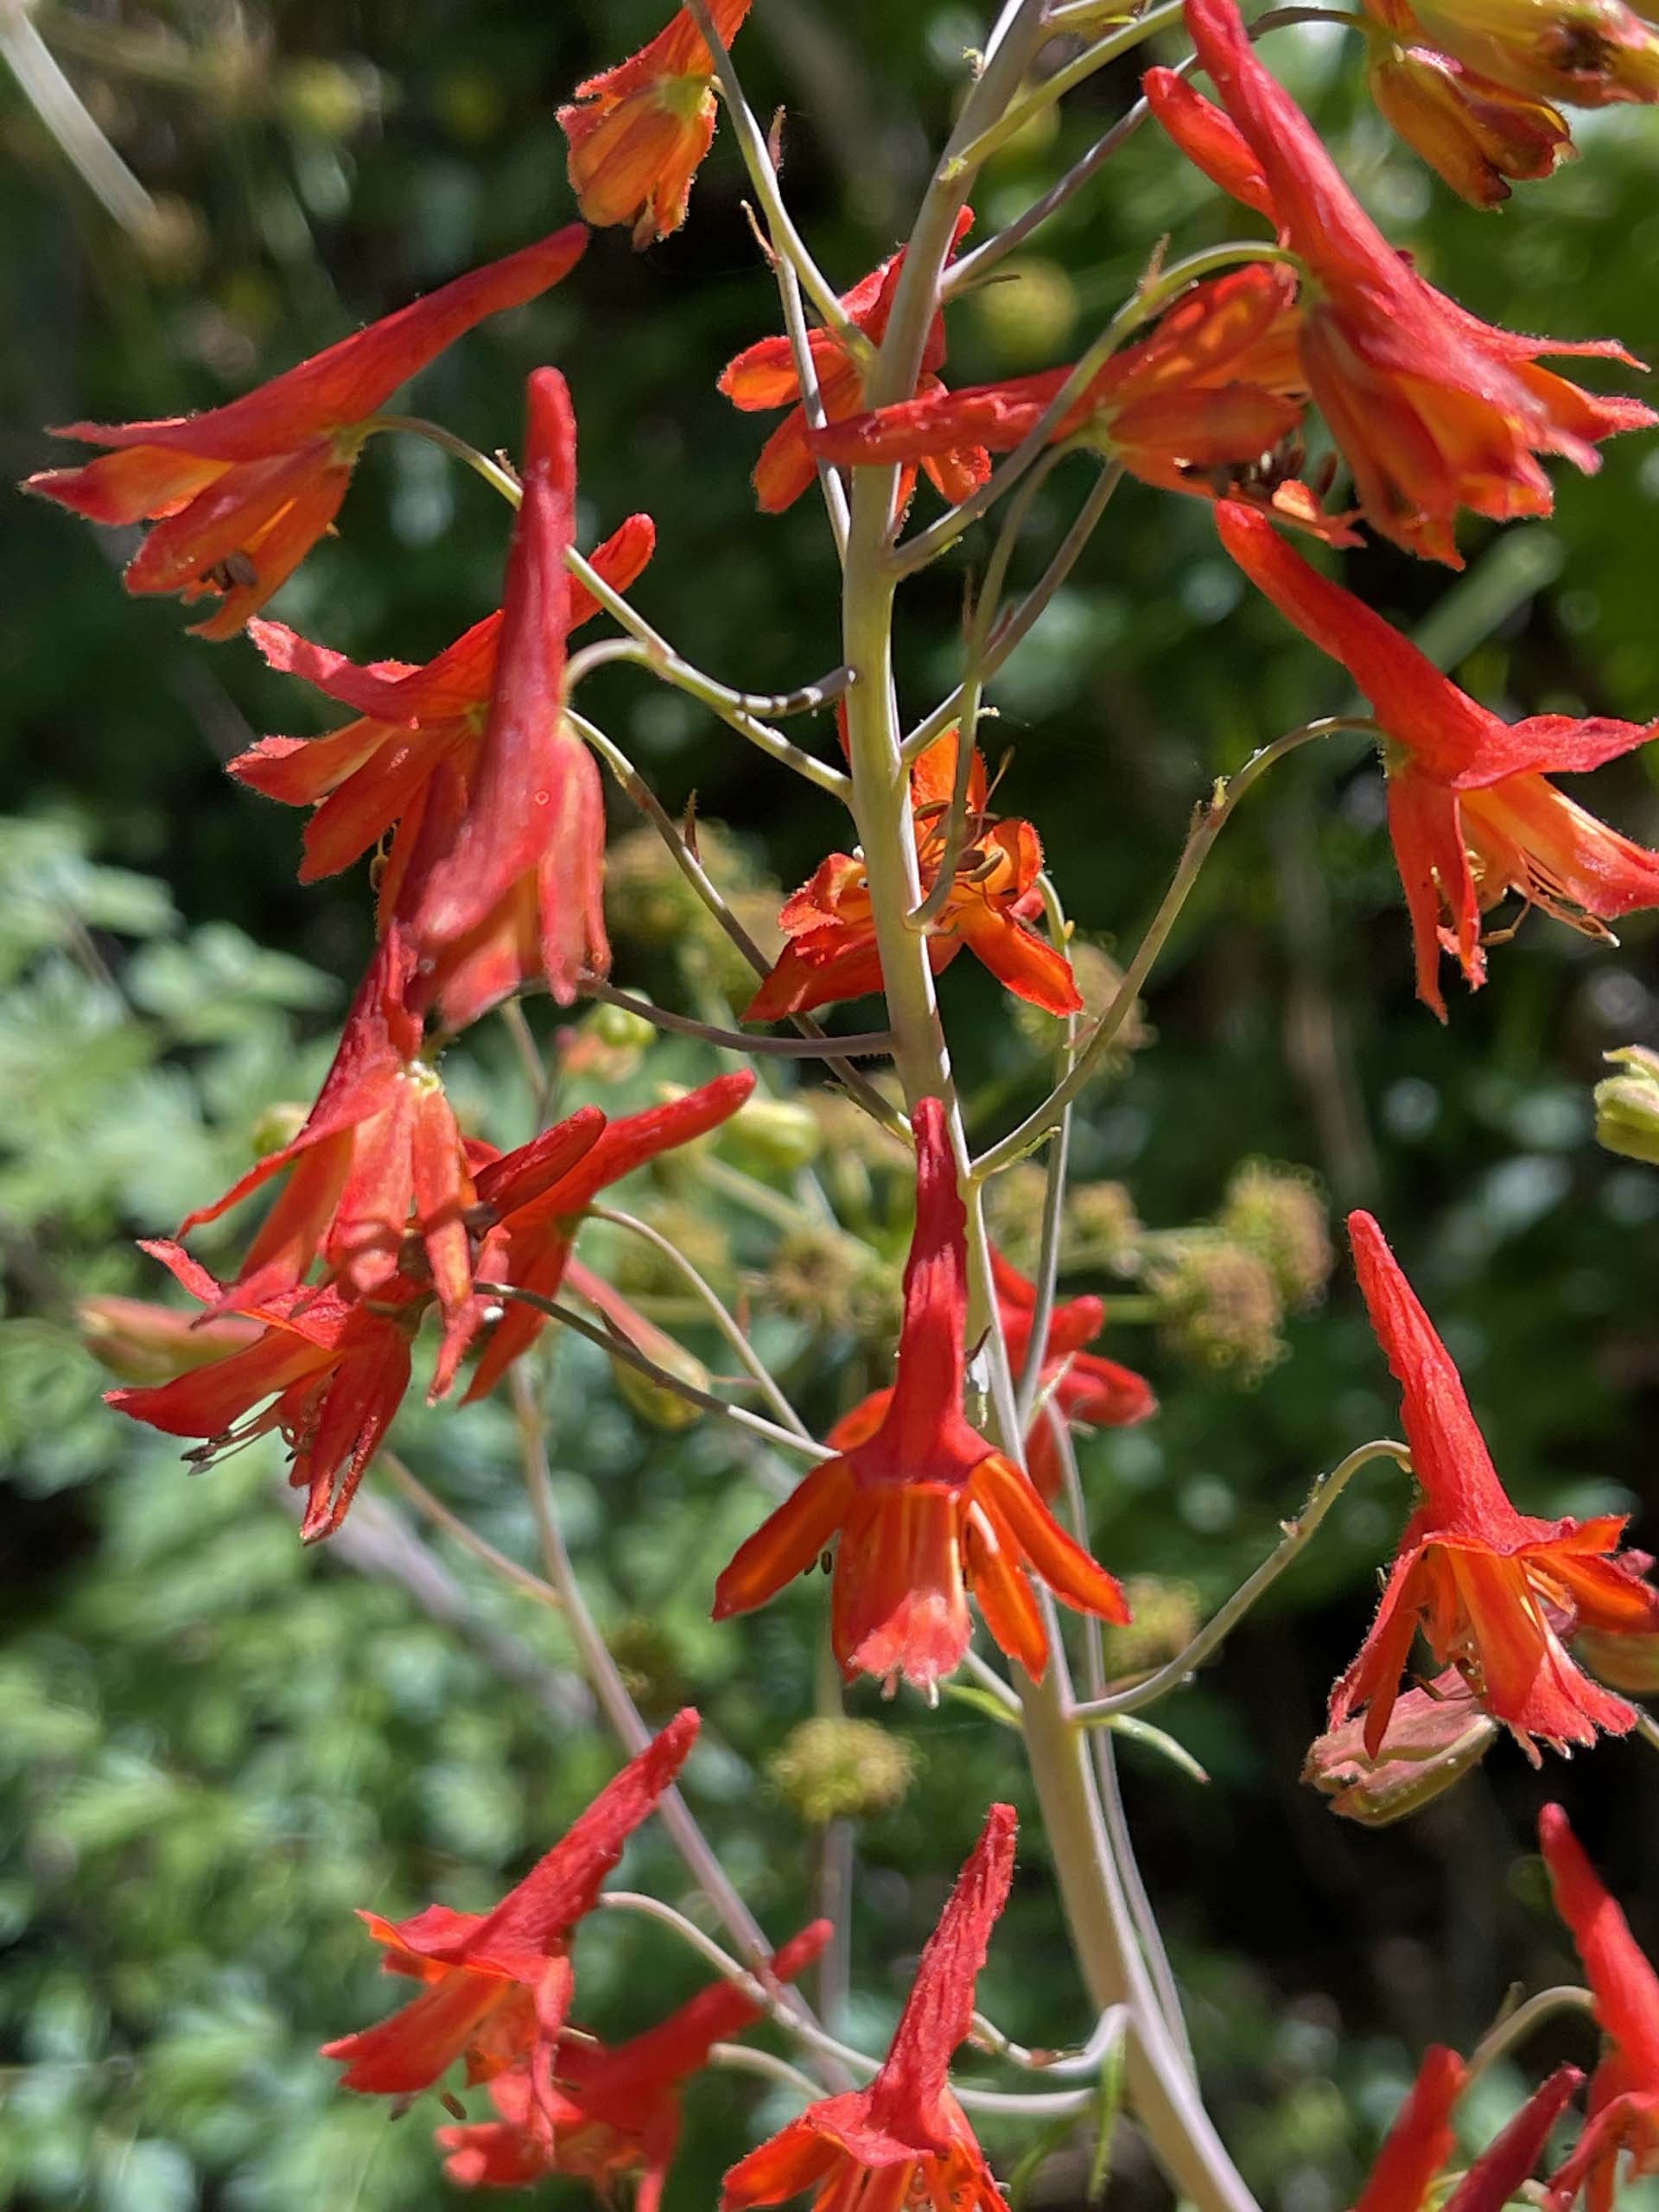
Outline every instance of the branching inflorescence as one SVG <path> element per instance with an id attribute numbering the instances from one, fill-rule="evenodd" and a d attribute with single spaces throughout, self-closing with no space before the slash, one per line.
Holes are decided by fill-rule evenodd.
<path id="1" fill-rule="evenodd" d="M 579 356 L 529 378 L 517 469 L 385 404 L 411 375 L 486 317 L 556 284 L 588 244 L 582 221 L 457 280 L 212 413 L 64 430 L 105 450 L 30 487 L 99 523 L 149 521 L 127 588 L 207 604 L 201 635 L 256 647 L 352 716 L 327 735 L 266 736 L 230 772 L 269 798 L 306 809 L 302 881 L 371 855 L 377 946 L 332 1065 L 302 1125 L 177 1233 L 271 1201 L 226 1281 L 176 1242 L 149 1247 L 204 1312 L 191 1331 L 136 1308 L 108 1320 L 178 1366 L 174 1376 L 111 1394 L 124 1414 L 198 1441 L 200 1463 L 275 1429 L 286 1444 L 304 1536 L 322 1540 L 346 1519 L 423 1357 L 434 1400 L 511 1386 L 546 1580 L 500 1563 L 561 1608 L 628 1763 L 562 1840 L 491 1912 L 365 1916 L 387 1965 L 420 1986 L 402 2010 L 327 2047 L 348 2090 L 404 2101 L 461 2064 L 492 2110 L 438 2131 L 451 2178 L 465 2186 L 630 2179 L 653 2212 L 675 2152 L 683 2081 L 709 2064 L 753 2063 L 813 2101 L 729 2177 L 737 2209 L 810 2192 L 823 2212 L 1003 2203 L 969 2115 L 976 2104 L 1036 2120 L 1071 2114 L 1094 2093 L 960 2091 L 948 2075 L 969 2038 L 1027 2068 L 971 2011 L 975 1981 L 1010 1885 L 1015 1821 L 994 1805 L 880 2064 L 837 2042 L 791 1986 L 832 1941 L 825 1923 L 773 1947 L 728 1878 L 677 1783 L 698 1718 L 687 1711 L 653 1740 L 569 1570 L 548 1482 L 535 1390 L 537 1349 L 549 1331 L 577 1330 L 612 1347 L 636 1388 L 729 1418 L 782 1494 L 709 1599 L 717 1619 L 762 1605 L 833 1553 L 830 1643 L 846 1677 L 934 1697 L 963 1668 L 1027 1758 L 1079 1968 L 1103 2027 L 1084 2063 L 1120 2067 L 1128 2107 L 1173 2183 L 1205 2212 L 1246 2212 L 1253 2200 L 1208 2117 L 1185 2044 L 1178 1999 L 1131 1854 L 1110 1767 L 1109 1730 L 1178 1688 L 1311 1539 L 1351 1475 L 1374 1458 L 1413 1475 L 1418 1497 L 1358 1658 L 1336 1685 L 1308 1776 L 1339 1810 L 1380 1822 L 1450 1785 L 1506 1730 L 1533 1760 L 1654 1724 L 1625 1694 L 1659 1681 L 1659 1595 L 1617 1516 L 1545 1521 L 1511 1504 L 1424 1306 L 1370 1216 L 1349 1224 L 1371 1326 L 1402 1393 L 1406 1443 L 1367 1444 L 1318 1487 L 1285 1541 L 1209 1623 L 1114 1679 L 1100 1624 L 1127 1628 L 1129 1595 L 1091 1554 L 1072 1428 L 1147 1419 L 1157 1409 L 1135 1372 L 1090 1349 L 1108 1316 L 1058 1292 L 1071 1111 L 1136 1027 L 1147 976 L 1236 805 L 1279 759 L 1336 732 L 1374 739 L 1386 784 L 1420 997 L 1443 1021 L 1442 957 L 1484 982 L 1484 918 L 1509 893 L 1589 934 L 1659 901 L 1659 859 L 1566 798 L 1549 780 L 1644 745 L 1658 728 L 1558 714 L 1506 723 L 1331 579 L 1328 555 L 1370 531 L 1423 558 L 1459 566 L 1459 519 L 1548 515 L 1548 462 L 1598 467 L 1600 445 L 1656 418 L 1541 366 L 1547 356 L 1629 361 L 1614 340 L 1554 341 L 1483 322 L 1429 284 L 1366 214 L 1255 41 L 1303 8 L 1245 24 L 1233 0 L 1183 0 L 1135 14 L 1089 0 L 1007 0 L 989 32 L 908 237 L 849 289 L 819 270 L 732 56 L 750 0 L 690 0 L 639 53 L 578 86 L 559 114 L 584 224 L 630 228 L 640 247 L 683 223 L 723 105 L 749 178 L 782 331 L 760 334 L 717 378 L 737 409 L 778 415 L 753 470 L 758 505 L 771 513 L 818 491 L 843 568 L 842 667 L 796 694 L 757 696 L 688 663 L 630 603 L 657 541 L 644 513 L 585 554 L 576 543 Z M 977 739 L 986 687 L 1030 632 L 1126 476 L 1212 508 L 1222 545 L 1281 613 L 1343 664 L 1370 710 L 1265 742 L 1232 779 L 1201 794 L 1168 893 L 1123 970 L 1090 971 L 1046 874 L 1039 827 L 1001 810 Z M 618 1118 L 585 1105 L 505 1153 L 467 1133 L 446 1095 L 442 1060 L 455 1038 L 535 993 L 601 1001 L 724 1052 L 791 1020 L 760 1068 L 817 1053 L 873 1141 L 913 1151 L 914 1227 L 895 1368 L 820 1443 L 746 1325 L 661 1229 L 596 1203 L 613 1183 L 786 1103 L 745 1068 Z M 1659 30 L 1619 0 L 1366 0 L 1369 81 L 1384 116 L 1465 197 L 1490 206 L 1573 151 L 1557 104 L 1659 99 Z M 346 503 L 356 458 L 371 435 L 423 435 L 470 463 L 516 508 L 499 611 L 421 665 L 356 663 L 260 613 Z M 946 305 L 1077 194 L 1150 119 L 1255 225 L 1249 235 L 1167 264 L 1161 254 L 1077 360 L 1000 384 L 947 385 Z M 586 679 L 618 660 L 682 691 L 849 814 L 845 836 L 783 908 L 775 956 L 760 949 L 701 847 L 584 709 Z M 1604 2211 L 1623 2171 L 1659 2171 L 1659 1995 L 1652 1973 L 1555 1807 L 1542 1845 L 1611 2050 L 1549 2189 L 1554 2212 Z M 659 1906 L 715 1966 L 715 1983 L 654 2028 L 616 2046 L 576 2025 L 573 1945 L 630 1833 L 658 1811 L 741 1956 Z M 744 1012 L 659 1011 L 610 982 L 604 771 L 668 849 L 686 894 L 753 971 Z M 1033 115 L 1154 35 L 1185 37 L 1096 147 L 1002 235 L 975 241 L 969 196 L 982 162 Z M 935 980 L 964 948 L 1055 1046 L 1049 1096 L 975 1153 L 958 1101 Z M 1001 505 L 1001 533 L 966 625 L 960 683 L 905 734 L 891 659 L 900 586 Z M 1486 2048 L 1429 2053 L 1362 2200 L 1367 2212 L 1416 2212 L 1447 2188 L 1451 2112 Z M 773 1187 L 709 1157 L 712 1186 L 798 1239 L 803 1296 L 888 1306 L 825 1205 L 803 1219 Z M 722 1381 L 575 1252 L 586 1224 L 635 1234 L 743 1371 Z M 1497 2208 L 1531 2177 L 1581 2082 L 1554 2073 L 1455 2184 L 1459 2209 Z M 1036 486 L 1070 454 L 1100 471 L 1047 569 L 1017 607 L 1001 603 Z M 1033 1275 L 990 1242 L 1000 1181 L 1046 1147 Z M 1144 1271 L 1154 1309 L 1217 1279 L 1218 1233 L 1194 1232 Z M 1288 1214 L 1230 1286 L 1236 1303 L 1298 1291 Z M 883 995 L 882 1026 L 826 1037 L 810 1016 Z M 804 2073 L 733 2039 L 769 2017 L 792 2038 Z M 1038 60 L 1055 33 L 1082 36 L 1045 76 Z M 1316 414 L 1333 450 L 1310 467 L 1306 436 Z M 1403 1686 L 1420 1636 L 1439 1671 Z M 971 1649 L 976 1613 L 1008 1673 Z M 895 1080 L 873 1082 L 853 1062 L 890 1056 Z"/>

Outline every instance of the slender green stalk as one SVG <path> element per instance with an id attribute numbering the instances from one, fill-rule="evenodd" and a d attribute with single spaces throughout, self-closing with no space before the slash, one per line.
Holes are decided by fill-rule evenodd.
<path id="1" fill-rule="evenodd" d="M 1065 1108 L 1047 1161 L 1038 1262 L 1034 1276 L 1035 1294 L 1026 1363 L 1016 1385 L 1017 1418 L 1021 1436 L 1028 1432 L 1037 1407 L 1056 1298 L 1070 1148 L 1071 1107 Z M 1058 893 L 1051 878 L 1045 874 L 1039 881 L 1051 938 L 1058 946 L 1066 943 L 1066 923 Z M 1068 1071 L 1075 1053 L 1077 1025 L 1075 1014 L 1065 1019 L 1061 1056 L 1064 1071 Z M 1087 1543 L 1086 1530 L 1079 1530 L 1079 1540 Z"/>
<path id="2" fill-rule="evenodd" d="M 1064 96 L 1122 54 L 1165 29 L 1179 26 L 1183 18 L 1183 0 L 1164 0 L 1164 3 L 1111 30 L 1007 107 L 1001 117 L 959 152 L 942 171 L 953 177 L 965 168 L 977 167 Z"/>
<path id="3" fill-rule="evenodd" d="M 1299 1516 L 1284 1525 L 1283 1538 L 1272 1554 L 1223 1605 L 1179 1655 L 1142 1681 L 1125 1689 L 1077 1705 L 1070 1716 L 1079 1725 L 1093 1726 L 1139 1710 L 1185 1684 L 1216 1651 L 1262 1596 L 1304 1550 L 1352 1477 L 1372 1460 L 1387 1456 L 1408 1471 L 1410 1462 L 1408 1446 L 1394 1440 L 1372 1440 L 1352 1452 L 1316 1484 Z"/>
<path id="4" fill-rule="evenodd" d="M 1465 2079 L 1469 2085 L 1523 2041 L 1544 2020 L 1564 2012 L 1577 2010 L 1595 2016 L 1596 2000 L 1591 1991 L 1577 1986 L 1559 1985 L 1536 1993 L 1500 2018 L 1476 2047 L 1468 2062 Z"/>
<path id="5" fill-rule="evenodd" d="M 616 988 L 597 976 L 584 973 L 578 981 L 581 995 L 632 1013 L 664 1032 L 695 1038 L 723 1049 L 753 1056 L 804 1059 L 882 1057 L 891 1051 L 892 1039 L 888 1032 L 855 1033 L 823 1039 L 770 1037 L 731 1029 L 677 1014 L 633 994 Z"/>

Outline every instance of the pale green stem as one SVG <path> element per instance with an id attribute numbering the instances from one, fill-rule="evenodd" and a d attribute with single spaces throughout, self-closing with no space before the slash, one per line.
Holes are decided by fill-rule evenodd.
<path id="1" fill-rule="evenodd" d="M 1637 1715 L 1636 1730 L 1644 1742 L 1656 1751 L 1659 1751 L 1659 1720 L 1644 1708 L 1638 1707 L 1633 1708 Z"/>
<path id="2" fill-rule="evenodd" d="M 1471 2084 L 1495 2063 L 1508 2056 L 1542 2021 L 1565 2011 L 1576 2010 L 1595 2016 L 1596 2000 L 1591 1991 L 1576 1986 L 1560 1985 L 1536 1993 L 1498 2021 L 1484 2037 L 1470 2057 L 1466 2070 L 1466 2084 Z"/>
<path id="3" fill-rule="evenodd" d="M 1029 2049 L 1014 2041 L 979 2012 L 973 2012 L 971 2035 L 974 2044 L 1027 2070 L 1042 2073 L 1051 2078 L 1096 2077 L 1115 2046 L 1121 2041 L 1128 2024 L 1127 2012 L 1120 2005 L 1104 2010 L 1086 2044 L 1073 2051 L 1055 2051 Z"/>
<path id="4" fill-rule="evenodd" d="M 627 1011 L 666 1033 L 694 1038 L 726 1050 L 755 1056 L 800 1059 L 880 1057 L 890 1052 L 892 1040 L 887 1032 L 855 1033 L 824 1040 L 760 1036 L 704 1022 L 657 1007 L 653 1002 L 611 986 L 602 979 L 585 972 L 577 979 L 580 995 Z"/>
<path id="5" fill-rule="evenodd" d="M 820 2086 L 777 2055 L 756 2047 L 718 2042 L 709 2049 L 709 2063 L 728 2070 L 749 2073 L 791 2089 L 810 2103 L 821 2095 Z"/>
<path id="6" fill-rule="evenodd" d="M 1028 1155 L 1058 1126 L 1061 1116 L 1098 1070 L 1142 990 L 1150 970 L 1176 924 L 1212 846 L 1239 801 L 1269 767 L 1306 742 L 1343 730 L 1360 730 L 1376 736 L 1376 723 L 1357 717 L 1326 717 L 1299 728 L 1258 751 L 1230 779 L 1218 778 L 1210 798 L 1198 805 L 1173 878 L 1113 999 L 1077 1053 L 1070 1071 L 1045 1101 L 1014 1129 L 974 1160 L 972 1176 L 982 1182 Z"/>
<path id="7" fill-rule="evenodd" d="M 1114 1694 L 1085 1701 L 1074 1707 L 1071 1717 L 1081 1726 L 1096 1726 L 1137 1711 L 1185 1685 L 1218 1649 L 1236 1625 L 1306 1547 L 1323 1520 L 1353 1476 L 1371 1461 L 1386 1456 L 1408 1471 L 1411 1463 L 1407 1446 L 1384 1438 L 1360 1446 L 1317 1483 L 1300 1514 L 1284 1526 L 1284 1537 L 1270 1555 L 1229 1599 L 1180 1654 L 1143 1681 Z"/>
<path id="8" fill-rule="evenodd" d="M 994 677 L 1030 632 L 1067 579 L 1125 474 L 1122 464 L 1109 461 L 1101 468 L 1085 500 L 1041 575 L 1016 608 L 995 627 L 979 667 L 982 685 Z M 965 683 L 958 685 L 903 741 L 900 753 L 906 764 L 912 764 L 960 715 L 968 688 Z"/>
<path id="9" fill-rule="evenodd" d="M 1028 1433 L 1038 1402 L 1056 1297 L 1069 1160 L 1071 1108 L 1065 1109 L 1047 1162 L 1030 1339 L 1024 1369 L 1016 1383 L 1017 1415 L 1021 1436 Z M 1066 920 L 1058 890 L 1046 873 L 1039 880 L 1050 937 L 1057 946 L 1064 948 L 1067 941 Z M 1068 1071 L 1075 1053 L 1077 1024 L 1075 1014 L 1065 1019 L 1061 1057 L 1064 1072 Z M 1087 1543 L 1086 1529 L 1079 1529 L 1079 1540 Z"/>
<path id="10" fill-rule="evenodd" d="M 590 1217 L 625 1229 L 668 1260 L 695 1294 L 719 1332 L 785 1426 L 794 1430 L 804 1441 L 813 1442 L 809 1428 L 759 1356 L 741 1326 L 693 1262 L 666 1236 L 647 1222 L 620 1211 L 594 1204 L 588 1208 Z"/>
<path id="11" fill-rule="evenodd" d="M 658 1365 L 621 1336 L 585 1319 L 563 1304 L 518 1286 L 480 1281 L 475 1285 L 476 1294 L 486 1300 L 517 1301 L 559 1323 L 646 1376 L 653 1383 L 705 1411 L 714 1413 L 775 1446 L 815 1464 L 833 1456 L 825 1446 L 700 1389 Z"/>
<path id="12" fill-rule="evenodd" d="M 551 1586 L 488 1543 L 423 1484 L 402 1460 L 384 1447 L 377 1453 L 374 1465 L 422 1515 L 514 1587 L 555 1611 L 563 1610 L 559 1594 Z"/>
<path id="13" fill-rule="evenodd" d="M 152 233 L 156 206 L 149 193 L 118 154 L 60 66 L 29 16 L 26 0 L 0 0 L 0 54 L 43 126 L 107 213 L 132 236 L 142 240 Z"/>
<path id="14" fill-rule="evenodd" d="M 1183 0 L 1164 0 L 1164 3 L 1108 33 L 1010 105 L 996 123 L 983 131 L 941 170 L 953 179 L 962 169 L 978 166 L 1057 101 L 1124 53 L 1165 29 L 1180 25 L 1183 18 Z"/>
<path id="15" fill-rule="evenodd" d="M 947 302 L 980 285 L 995 265 L 1018 249 L 1062 207 L 1079 193 L 1150 116 L 1150 105 L 1143 98 L 1137 100 L 1072 167 L 1015 220 L 952 264 L 943 279 L 942 294 Z M 1179 73 L 1187 73 L 1192 67 L 1189 60 Z"/>

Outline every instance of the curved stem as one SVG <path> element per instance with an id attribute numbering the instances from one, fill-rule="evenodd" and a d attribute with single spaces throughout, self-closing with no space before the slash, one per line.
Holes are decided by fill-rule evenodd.
<path id="1" fill-rule="evenodd" d="M 882 1057 L 892 1051 L 892 1039 L 888 1032 L 863 1033 L 819 1039 L 759 1036 L 709 1024 L 658 1007 L 651 1001 L 611 986 L 601 978 L 583 972 L 577 983 L 581 995 L 627 1011 L 664 1032 L 698 1039 L 726 1050 L 754 1055 L 800 1059 Z"/>
<path id="2" fill-rule="evenodd" d="M 1082 1726 L 1095 1726 L 1144 1707 L 1185 1683 L 1216 1651 L 1256 1602 L 1309 1543 L 1322 1521 L 1353 1476 L 1373 1459 L 1387 1456 L 1408 1471 L 1411 1461 L 1407 1446 L 1384 1438 L 1358 1446 L 1316 1484 L 1300 1515 L 1284 1526 L 1284 1538 L 1271 1554 L 1231 1596 L 1179 1655 L 1144 1680 L 1126 1689 L 1074 1706 L 1071 1718 Z"/>
<path id="3" fill-rule="evenodd" d="M 522 485 L 517 475 L 505 463 L 487 456 L 457 435 L 429 419 L 383 412 L 374 416 L 365 427 L 367 432 L 385 431 L 418 435 L 460 460 L 474 471 L 516 510 L 522 503 Z"/>
<path id="4" fill-rule="evenodd" d="M 398 1457 L 383 1446 L 376 1455 L 375 1465 L 417 1510 L 502 1579 L 553 1611 L 563 1611 L 562 1601 L 556 1588 L 490 1544 L 423 1484 Z"/>
<path id="5" fill-rule="evenodd" d="M 589 1217 L 626 1230 L 645 1242 L 671 1263 L 699 1299 L 723 1338 L 765 1395 L 781 1421 L 817 1449 L 808 1427 L 758 1355 L 741 1325 L 689 1258 L 655 1227 L 635 1216 L 597 1204 L 588 1207 Z"/>
<path id="6" fill-rule="evenodd" d="M 705 1410 L 717 1414 L 784 1450 L 817 1463 L 833 1456 L 825 1446 L 700 1389 L 658 1365 L 622 1337 L 588 1320 L 561 1302 L 514 1285 L 479 1281 L 474 1287 L 478 1294 L 488 1300 L 508 1300 L 524 1304 L 599 1346 L 610 1356 L 634 1368 L 658 1386 Z"/>
<path id="7" fill-rule="evenodd" d="M 1014 137 L 1036 117 L 1109 63 L 1164 29 L 1179 26 L 1183 19 L 1183 0 L 1164 0 L 1164 3 L 1111 30 L 1007 108 L 1001 117 L 956 156 L 946 171 L 952 176 L 969 167 L 976 167 Z"/>
<path id="8" fill-rule="evenodd" d="M 1577 2009 L 1595 2016 L 1596 2000 L 1591 1991 L 1576 1986 L 1561 1985 L 1537 1993 L 1496 2023 L 1476 2047 L 1466 2065 L 1465 2086 L 1471 2085 L 1481 2075 L 1528 2037 L 1541 2022 L 1562 2012 Z"/>
<path id="9" fill-rule="evenodd" d="M 1180 914 L 1211 848 L 1238 802 L 1268 768 L 1305 743 L 1342 730 L 1362 730 L 1375 738 L 1377 726 L 1367 718 L 1325 717 L 1303 726 L 1260 749 L 1231 779 L 1218 779 L 1210 797 L 1197 806 L 1175 874 L 1113 999 L 1088 1036 L 1068 1072 L 1046 1099 L 1009 1134 L 985 1151 L 973 1162 L 972 1173 L 976 1182 L 987 1179 L 1033 1152 L 1059 1124 L 1062 1115 L 1097 1070 L 1142 990 L 1149 973 Z"/>

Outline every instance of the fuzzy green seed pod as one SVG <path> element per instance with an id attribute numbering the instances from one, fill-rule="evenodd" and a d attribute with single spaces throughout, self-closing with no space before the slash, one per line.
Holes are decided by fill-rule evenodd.
<path id="1" fill-rule="evenodd" d="M 820 1827 L 838 1818 L 861 1818 L 893 1808 L 906 1796 L 915 1774 L 916 1755 L 907 1742 L 873 1722 L 832 1716 L 814 1718 L 796 1726 L 768 1763 L 769 1776 L 780 1793 L 806 1824 Z"/>

